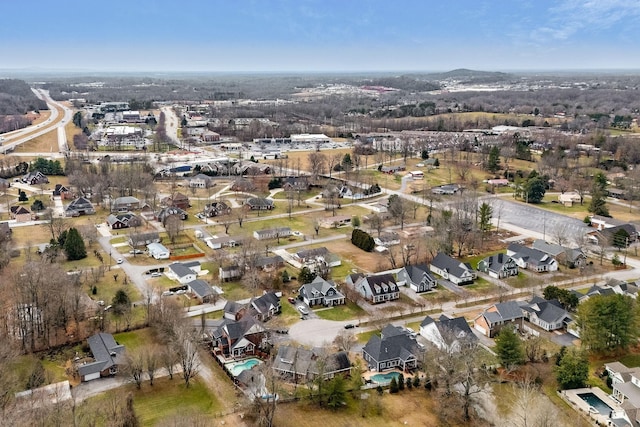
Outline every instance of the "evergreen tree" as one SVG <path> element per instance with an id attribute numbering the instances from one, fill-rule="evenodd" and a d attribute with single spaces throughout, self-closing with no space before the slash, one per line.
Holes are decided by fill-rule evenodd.
<path id="1" fill-rule="evenodd" d="M 500 150 L 498 146 L 493 146 L 489 152 L 489 155 L 485 167 L 489 172 L 493 173 L 497 172 L 500 168 Z"/>
<path id="2" fill-rule="evenodd" d="M 28 198 L 25 191 L 20 190 L 19 192 L 19 196 L 18 201 L 20 202 L 24 202 L 28 201 Z"/>
<path id="3" fill-rule="evenodd" d="M 546 192 L 545 184 L 542 178 L 538 176 L 533 176 L 528 179 L 525 185 L 524 192 L 525 192 L 524 196 L 527 203 L 540 203 L 543 199 Z"/>
<path id="4" fill-rule="evenodd" d="M 585 353 L 575 348 L 570 349 L 566 350 L 555 369 L 557 381 L 561 389 L 572 389 L 585 387 L 585 385 L 589 375 L 589 363 Z"/>
<path id="5" fill-rule="evenodd" d="M 82 259 L 87 256 L 85 245 L 83 240 L 76 228 L 70 228 L 65 239 L 63 248 L 67 255 L 68 260 L 72 261 Z"/>
<path id="6" fill-rule="evenodd" d="M 299 274 L 298 277 L 298 281 L 303 284 L 311 283 L 315 278 L 316 274 L 312 272 L 309 268 L 305 266 L 301 269 Z"/>
<path id="7" fill-rule="evenodd" d="M 390 384 L 390 393 L 398 393 L 399 389 L 398 382 L 394 376 L 391 381 Z"/>
<path id="8" fill-rule="evenodd" d="M 495 340 L 496 343 L 495 350 L 502 365 L 508 368 L 521 364 L 524 360 L 524 353 L 521 342 L 519 338 L 512 327 L 507 326 L 502 328 Z"/>
<path id="9" fill-rule="evenodd" d="M 327 398 L 327 406 L 332 409 L 337 409 L 343 406 L 346 396 L 346 387 L 344 377 L 340 375 L 336 375 L 335 377 L 328 382 L 325 389 Z"/>
<path id="10" fill-rule="evenodd" d="M 397 385 L 399 390 L 404 390 L 405 386 L 405 380 L 403 374 L 400 374 L 398 377 Z"/>

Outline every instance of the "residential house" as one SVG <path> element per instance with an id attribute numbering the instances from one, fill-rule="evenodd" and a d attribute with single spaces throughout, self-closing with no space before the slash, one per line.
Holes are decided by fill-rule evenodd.
<path id="1" fill-rule="evenodd" d="M 160 243 L 160 237 L 158 232 L 148 232 L 146 233 L 134 233 L 129 236 L 128 243 L 132 248 L 136 248 L 140 247 L 145 246 L 152 243 Z"/>
<path id="2" fill-rule="evenodd" d="M 400 244 L 400 238 L 398 234 L 399 233 L 391 232 L 380 233 L 380 236 L 374 238 L 374 241 L 377 246 L 388 248 L 388 247 Z"/>
<path id="3" fill-rule="evenodd" d="M 118 371 L 118 367 L 124 363 L 124 355 L 125 349 L 123 345 L 117 344 L 113 336 L 107 333 L 99 333 L 90 337 L 87 340 L 94 361 L 89 363 L 85 363 L 78 366 L 78 374 L 83 382 L 90 381 L 101 377 L 115 375 Z"/>
<path id="4" fill-rule="evenodd" d="M 500 178 L 502 179 L 491 179 L 487 180 L 487 184 L 492 186 L 499 187 L 505 187 L 509 185 L 509 183 L 508 179 Z"/>
<path id="5" fill-rule="evenodd" d="M 463 317 L 450 318 L 442 314 L 437 321 L 427 315 L 420 325 L 420 335 L 440 350 L 444 350 L 457 352 L 465 350 L 469 346 L 475 344 L 478 340 L 469 326 L 465 318 Z"/>
<path id="6" fill-rule="evenodd" d="M 135 197 L 131 196 L 122 196 L 124 197 L 119 197 L 114 200 L 111 209 L 112 212 L 127 212 L 140 209 L 141 205 L 140 200 Z"/>
<path id="7" fill-rule="evenodd" d="M 317 275 L 312 282 L 302 285 L 299 289 L 299 294 L 303 301 L 309 306 L 321 305 L 327 307 L 345 304 L 345 297 L 342 293 L 338 291 L 337 286 L 333 281 L 328 281 Z"/>
<path id="8" fill-rule="evenodd" d="M 565 329 L 568 324 L 573 320 L 569 314 L 557 300 L 546 300 L 536 296 L 531 299 L 527 304 L 521 307 L 525 319 L 546 331 L 551 331 L 561 329 Z"/>
<path id="9" fill-rule="evenodd" d="M 282 187 L 285 191 L 305 191 L 309 190 L 310 186 L 309 180 L 307 176 L 298 176 L 296 177 L 289 177 L 283 178 L 283 182 Z"/>
<path id="10" fill-rule="evenodd" d="M 247 306 L 245 304 L 241 304 L 235 301 L 227 300 L 223 310 L 223 318 L 235 321 L 239 320 L 243 317 L 247 310 Z"/>
<path id="11" fill-rule="evenodd" d="M 219 354 L 225 357 L 237 358 L 241 358 L 248 355 L 255 355 L 259 349 L 265 345 L 267 336 L 266 329 L 251 316 L 245 316 L 237 321 L 224 319 L 221 323 L 212 333 L 212 340 L 214 349 L 214 353 Z"/>
<path id="12" fill-rule="evenodd" d="M 401 165 L 386 165 L 381 167 L 380 170 L 383 173 L 390 174 L 394 174 L 405 170 L 406 168 L 404 164 L 399 164 Z"/>
<path id="13" fill-rule="evenodd" d="M 201 304 L 213 302 L 218 296 L 216 291 L 206 282 L 203 280 L 197 279 L 186 283 L 188 292 L 192 294 Z"/>
<path id="14" fill-rule="evenodd" d="M 566 193 L 559 194 L 558 197 L 558 202 L 562 204 L 563 206 L 567 207 L 571 207 L 575 204 L 580 202 L 581 198 L 579 194 L 575 192 L 564 192 Z"/>
<path id="15" fill-rule="evenodd" d="M 621 247 L 628 246 L 638 240 L 638 233 L 635 226 L 629 223 L 624 223 L 611 227 L 605 228 L 600 231 L 588 233 L 591 237 L 591 240 L 598 244 Z M 619 237 L 620 230 L 624 230 L 621 235 L 625 237 L 624 241 L 615 241 L 622 238 Z M 626 238 L 627 234 L 629 238 Z"/>
<path id="16" fill-rule="evenodd" d="M 114 214 L 109 215 L 106 220 L 107 225 L 113 229 L 121 229 L 133 227 L 138 227 L 142 225 L 142 221 L 141 218 L 130 212 L 126 213 Z"/>
<path id="17" fill-rule="evenodd" d="M 10 206 L 10 218 L 14 220 L 18 223 L 28 222 L 32 220 L 32 214 L 30 210 L 23 206 Z"/>
<path id="18" fill-rule="evenodd" d="M 292 230 L 288 227 L 276 227 L 276 228 L 257 230 L 253 232 L 253 237 L 258 240 L 269 240 L 278 238 L 282 238 L 286 237 L 291 236 Z"/>
<path id="19" fill-rule="evenodd" d="M 159 243 L 151 243 L 147 245 L 147 251 L 149 255 L 155 259 L 159 260 L 164 259 L 169 259 L 170 255 L 170 250 L 163 245 Z"/>
<path id="20" fill-rule="evenodd" d="M 188 183 L 190 188 L 209 188 L 213 185 L 213 180 L 210 176 L 200 173 L 188 179 Z"/>
<path id="21" fill-rule="evenodd" d="M 79 197 L 71 202 L 65 209 L 65 217 L 77 217 L 83 215 L 90 215 L 95 214 L 95 210 L 93 204 L 89 200 L 84 197 Z"/>
<path id="22" fill-rule="evenodd" d="M 362 350 L 363 358 L 367 363 L 370 370 L 380 372 L 389 369 L 399 369 L 403 371 L 408 371 L 416 368 L 420 354 L 419 346 L 417 344 L 416 340 L 412 338 L 406 330 L 389 324 L 383 328 L 380 336 L 376 335 L 372 336 Z"/>
<path id="23" fill-rule="evenodd" d="M 165 207 L 160 210 L 156 215 L 156 219 L 164 225 L 168 217 L 175 215 L 181 220 L 186 220 L 188 217 L 188 213 L 182 209 L 177 207 Z"/>
<path id="24" fill-rule="evenodd" d="M 222 236 L 218 237 L 214 236 L 212 237 L 208 237 L 204 239 L 205 243 L 212 249 L 217 250 L 215 249 L 220 249 L 224 247 L 234 247 L 238 244 L 238 240 L 232 237 L 228 236 Z"/>
<path id="25" fill-rule="evenodd" d="M 231 213 L 231 208 L 224 202 L 213 202 L 206 205 L 204 209 L 204 215 L 209 218 L 223 215 L 227 215 Z"/>
<path id="26" fill-rule="evenodd" d="M 468 263 L 464 263 L 453 258 L 443 252 L 437 254 L 430 264 L 430 271 L 437 274 L 443 278 L 457 285 L 463 285 L 473 283 L 477 276 L 475 272 Z"/>
<path id="27" fill-rule="evenodd" d="M 316 248 L 301 250 L 293 254 L 293 258 L 301 264 L 313 269 L 319 266 L 335 267 L 341 265 L 341 259 L 333 254 L 325 247 Z"/>
<path id="28" fill-rule="evenodd" d="M 322 349 L 318 348 L 308 349 L 286 345 L 283 345 L 278 348 L 278 352 L 273 362 L 273 370 L 282 377 L 290 381 L 298 383 L 299 382 L 311 381 L 321 375 L 324 380 L 330 379 L 340 374 L 348 375 L 351 370 L 351 362 L 346 351 L 342 351 L 335 353 L 331 353 L 329 349 Z"/>
<path id="29" fill-rule="evenodd" d="M 504 326 L 511 325 L 517 329 L 521 329 L 524 316 L 520 305 L 515 301 L 506 301 L 508 302 L 498 303 L 493 305 L 474 319 L 474 328 L 482 334 L 491 338 L 495 337 Z"/>
<path id="30" fill-rule="evenodd" d="M 175 192 L 170 196 L 163 199 L 162 202 L 165 206 L 170 207 L 178 208 L 182 210 L 186 210 L 191 206 L 190 203 L 189 198 L 185 195 L 179 192 Z"/>
<path id="31" fill-rule="evenodd" d="M 177 281 L 183 285 L 195 280 L 197 277 L 201 269 L 201 265 L 199 261 L 192 261 L 188 262 L 176 262 L 169 264 L 169 265 L 165 272 L 166 276 L 172 280 Z"/>
<path id="32" fill-rule="evenodd" d="M 219 279 L 224 282 L 234 281 L 232 280 L 240 279 L 242 276 L 240 267 L 236 265 L 231 265 L 229 266 L 219 267 Z"/>
<path id="33" fill-rule="evenodd" d="M 325 228 L 336 228 L 351 225 L 352 216 L 348 215 L 339 215 L 335 216 L 329 217 L 324 217 L 317 220 L 320 227 Z"/>
<path id="34" fill-rule="evenodd" d="M 398 285 L 392 275 L 384 273 L 386 274 L 380 274 L 360 277 L 354 285 L 355 288 L 365 299 L 374 304 L 399 299 L 400 293 Z"/>
<path id="35" fill-rule="evenodd" d="M 33 171 L 25 175 L 21 178 L 22 182 L 31 185 L 45 184 L 49 183 L 47 176 L 45 176 L 42 172 L 38 171 Z"/>
<path id="36" fill-rule="evenodd" d="M 432 188 L 431 191 L 433 194 L 442 195 L 453 195 L 463 190 L 462 189 L 459 185 L 455 184 L 447 184 L 445 185 L 444 185 Z"/>
<path id="37" fill-rule="evenodd" d="M 273 200 L 268 199 L 264 198 L 249 198 L 244 205 L 247 209 L 252 210 L 270 210 L 274 209 L 274 204 Z"/>
<path id="38" fill-rule="evenodd" d="M 153 208 L 148 204 L 144 203 L 141 208 L 140 216 L 146 220 L 149 221 L 155 218 L 155 212 Z"/>
<path id="39" fill-rule="evenodd" d="M 255 264 L 256 267 L 264 271 L 271 271 L 275 270 L 284 266 L 284 259 L 279 255 L 273 255 L 275 256 L 262 257 L 257 260 Z"/>
<path id="40" fill-rule="evenodd" d="M 399 270 L 397 274 L 397 284 L 400 286 L 406 285 L 411 289 L 418 293 L 432 290 L 438 285 L 434 277 L 429 273 L 429 267 L 425 264 L 418 264 L 416 265 L 408 265 Z"/>
<path id="41" fill-rule="evenodd" d="M 585 266 L 587 261 L 586 256 L 582 250 L 578 248 L 570 248 L 555 244 L 552 244 L 540 239 L 536 239 L 533 243 L 532 247 L 545 253 L 555 258 L 560 263 L 569 268 L 581 268 Z"/>
<path id="42" fill-rule="evenodd" d="M 72 198 L 72 194 L 69 188 L 61 184 L 56 184 L 52 193 L 53 197 L 61 197 L 62 200 L 66 200 Z"/>
<path id="43" fill-rule="evenodd" d="M 518 266 L 515 261 L 504 253 L 497 253 L 499 254 L 492 255 L 478 262 L 477 270 L 485 273 L 494 278 L 500 279 L 518 275 Z"/>
<path id="44" fill-rule="evenodd" d="M 538 272 L 552 272 L 558 270 L 558 264 L 555 258 L 537 249 L 527 247 L 517 243 L 510 243 L 507 249 L 507 255 L 511 257 L 516 263 L 518 267 Z"/>
<path id="45" fill-rule="evenodd" d="M 605 363 L 605 369 L 611 379 L 613 392 L 610 396 L 620 405 L 610 413 L 610 425 L 621 426 L 636 426 L 640 425 L 640 367 L 630 368 L 619 362 Z"/>
<path id="46" fill-rule="evenodd" d="M 235 175 L 244 176 L 267 175 L 271 173 L 271 166 L 267 164 L 260 163 L 256 163 L 252 161 L 241 161 L 233 165 L 232 169 L 232 173 Z"/>
<path id="47" fill-rule="evenodd" d="M 280 297 L 273 291 L 269 291 L 260 296 L 261 297 L 253 298 L 250 302 L 250 309 L 251 313 L 256 319 L 265 322 L 275 315 L 281 313 Z"/>

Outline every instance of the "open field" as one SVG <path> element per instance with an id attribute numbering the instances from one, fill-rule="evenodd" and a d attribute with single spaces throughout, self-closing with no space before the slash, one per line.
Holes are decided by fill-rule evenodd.
<path id="1" fill-rule="evenodd" d="M 275 425 L 286 427 L 309 426 L 316 426 L 320 425 L 328 427 L 359 426 L 373 427 L 410 425 L 415 426 L 431 426 L 440 425 L 434 413 L 435 403 L 424 389 L 420 387 L 414 390 L 406 390 L 401 393 L 395 394 L 384 393 L 381 397 L 373 390 L 367 392 L 368 398 L 364 404 L 348 395 L 345 407 L 335 411 L 324 409 L 311 402 L 300 402 L 293 404 L 282 404 L 278 406 L 275 418 Z"/>

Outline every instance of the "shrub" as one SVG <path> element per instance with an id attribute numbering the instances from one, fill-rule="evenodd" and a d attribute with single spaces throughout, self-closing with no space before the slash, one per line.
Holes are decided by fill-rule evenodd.
<path id="1" fill-rule="evenodd" d="M 375 245 L 374 239 L 366 232 L 362 230 L 358 229 L 353 229 L 352 235 L 351 242 L 356 246 L 365 251 L 370 252 L 374 249 Z"/>

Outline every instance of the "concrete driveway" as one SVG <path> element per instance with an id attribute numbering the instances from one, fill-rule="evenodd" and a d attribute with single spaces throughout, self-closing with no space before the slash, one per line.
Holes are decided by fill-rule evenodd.
<path id="1" fill-rule="evenodd" d="M 340 331 L 344 330 L 344 325 L 351 323 L 357 323 L 352 320 L 346 321 L 334 321 L 317 318 L 297 322 L 290 327 L 288 336 L 292 340 L 305 345 L 314 346 L 322 346 L 331 344 Z M 357 329 L 354 333 L 360 332 Z"/>

